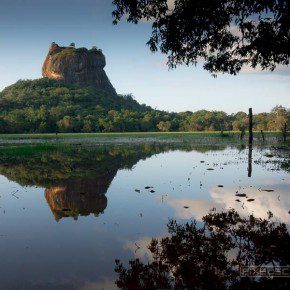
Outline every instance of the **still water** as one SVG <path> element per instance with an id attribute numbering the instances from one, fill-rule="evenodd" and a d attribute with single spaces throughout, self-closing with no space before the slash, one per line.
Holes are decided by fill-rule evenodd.
<path id="1" fill-rule="evenodd" d="M 115 271 L 115 260 L 119 259 L 124 266 L 128 266 L 128 261 L 137 258 L 146 263 L 153 259 L 148 247 L 152 238 L 163 238 L 168 236 L 167 224 L 170 218 L 182 223 L 195 219 L 198 224 L 202 225 L 202 218 L 214 209 L 218 212 L 234 209 L 242 216 L 247 216 L 253 213 L 256 218 L 266 219 L 270 209 L 275 221 L 290 224 L 290 174 L 280 169 L 279 161 L 282 157 L 272 156 L 270 148 L 252 148 L 252 171 L 249 178 L 249 149 L 234 147 L 185 146 L 152 145 L 79 147 L 40 151 L 33 154 L 0 157 L 0 289 L 6 290 L 13 289 L 75 289 L 82 290 L 105 289 L 117 289 L 115 282 L 119 275 Z"/>

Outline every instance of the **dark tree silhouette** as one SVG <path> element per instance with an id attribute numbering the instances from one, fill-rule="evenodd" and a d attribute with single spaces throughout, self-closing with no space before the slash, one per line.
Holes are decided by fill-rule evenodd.
<path id="1" fill-rule="evenodd" d="M 147 43 L 153 53 L 159 49 L 163 53 L 168 55 L 168 66 L 173 68 L 180 64 L 195 64 L 200 60 L 204 60 L 204 68 L 212 73 L 220 72 L 233 74 L 237 74 L 245 64 L 255 68 L 259 66 L 263 69 L 274 70 L 278 64 L 288 65 L 290 52 L 289 45 L 290 25 L 289 0 L 171 0 L 114 0 L 115 9 L 113 12 L 114 24 L 117 24 L 124 15 L 128 22 L 137 23 L 142 20 L 152 22 L 152 35 Z"/>
<path id="2" fill-rule="evenodd" d="M 287 249 L 290 241 L 290 236 L 285 224 L 277 223 L 272 220 L 272 214 L 265 220 L 256 218 L 252 215 L 247 218 L 242 218 L 235 210 L 222 213 L 211 213 L 203 218 L 204 226 L 198 226 L 196 221 L 182 225 L 174 221 L 169 221 L 168 228 L 170 236 L 158 240 L 153 238 L 149 247 L 154 260 L 145 264 L 138 259 L 129 262 L 130 268 L 126 269 L 119 260 L 116 260 L 116 271 L 119 275 L 116 285 L 122 289 L 286 289 L 290 279 L 284 278 L 271 279 L 267 278 L 254 279 L 248 277 L 240 278 L 239 266 L 256 265 L 290 265 L 290 255 Z"/>

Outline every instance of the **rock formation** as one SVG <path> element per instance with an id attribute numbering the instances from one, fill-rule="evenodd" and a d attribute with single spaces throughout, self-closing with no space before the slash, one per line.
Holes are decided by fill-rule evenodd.
<path id="1" fill-rule="evenodd" d="M 112 94 L 116 94 L 116 92 L 109 80 L 104 70 L 106 63 L 105 57 L 101 50 L 94 47 L 89 50 L 85 48 L 75 48 L 73 43 L 67 47 L 61 47 L 53 42 L 50 47 L 42 68 L 42 76 L 53 79 L 62 80 L 68 83 L 77 83 L 87 85 L 93 85 Z"/>
<path id="2" fill-rule="evenodd" d="M 86 216 L 92 214 L 96 216 L 104 212 L 107 206 L 107 199 L 105 195 L 112 180 L 117 172 L 110 172 L 101 177 L 94 179 L 79 179 L 68 181 L 63 185 L 57 186 L 45 189 L 45 197 L 54 217 L 57 221 L 66 217 L 72 217 L 77 220 L 79 216 Z"/>

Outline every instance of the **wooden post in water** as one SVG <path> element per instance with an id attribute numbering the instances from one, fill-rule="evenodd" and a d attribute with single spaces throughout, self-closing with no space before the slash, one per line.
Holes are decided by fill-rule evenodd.
<path id="1" fill-rule="evenodd" d="M 249 143 L 248 159 L 248 177 L 251 177 L 252 175 L 252 145 L 253 144 Z"/>
<path id="2" fill-rule="evenodd" d="M 285 122 L 283 130 L 283 141 L 286 142 L 287 138 L 287 123 Z"/>
<path id="3" fill-rule="evenodd" d="M 251 177 L 252 175 L 252 152 L 253 134 L 253 123 L 252 112 L 252 108 L 249 108 L 249 144 L 248 161 L 248 177 Z"/>
<path id="4" fill-rule="evenodd" d="M 265 141 L 265 138 L 263 130 L 261 130 L 262 140 Z"/>
<path id="5" fill-rule="evenodd" d="M 252 110 L 252 108 L 249 108 L 249 144 L 252 144 L 253 142 L 253 130 L 252 132 L 253 125 Z"/>

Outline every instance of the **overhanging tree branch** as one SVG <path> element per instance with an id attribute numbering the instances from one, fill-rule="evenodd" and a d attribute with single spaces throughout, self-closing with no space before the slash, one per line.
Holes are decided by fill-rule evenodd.
<path id="1" fill-rule="evenodd" d="M 214 74 L 218 72 L 236 74 L 245 66 L 255 68 L 259 67 L 263 70 L 273 70 L 279 65 L 289 65 L 290 46 L 289 42 L 290 32 L 289 0 L 175 0 L 173 7 L 169 7 L 169 0 L 114 0 L 115 9 L 113 14 L 115 25 L 124 17 L 131 23 L 137 24 L 141 20 L 146 20 L 152 22 L 152 34 L 147 44 L 152 52 L 159 50 L 168 56 L 168 66 L 173 69 L 178 65 L 184 64 L 188 65 L 202 62 L 204 69 Z"/>

